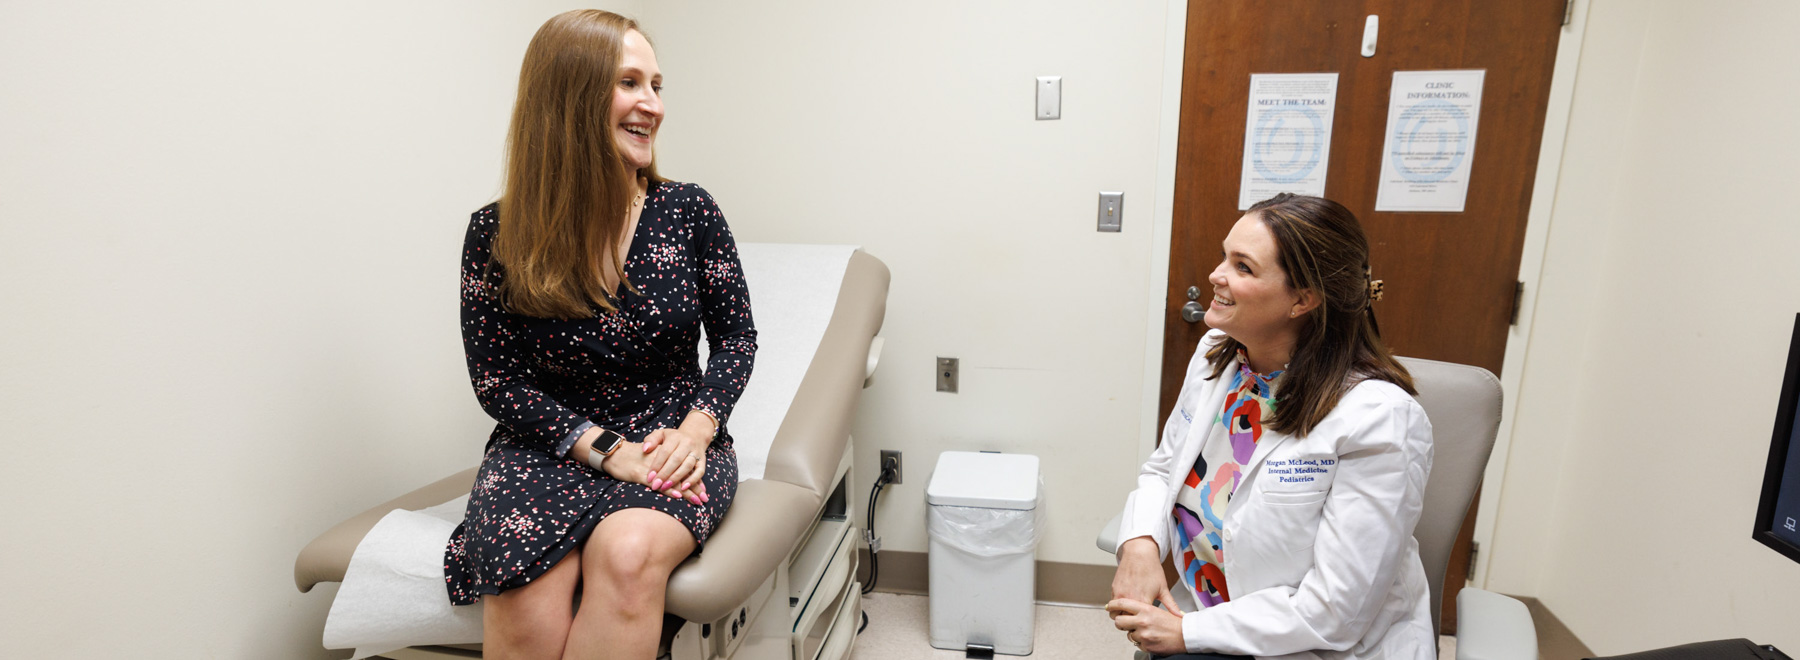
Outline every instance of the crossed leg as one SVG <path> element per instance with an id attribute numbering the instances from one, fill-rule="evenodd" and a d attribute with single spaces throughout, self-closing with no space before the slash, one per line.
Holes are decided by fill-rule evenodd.
<path id="1" fill-rule="evenodd" d="M 568 632 L 562 656 L 565 660 L 613 659 L 628 660 L 652 660 L 656 655 L 660 632 L 669 575 L 696 547 L 692 534 L 675 517 L 650 509 L 631 508 L 612 513 L 599 523 L 583 547 L 579 567 L 583 584 L 581 605 Z"/>

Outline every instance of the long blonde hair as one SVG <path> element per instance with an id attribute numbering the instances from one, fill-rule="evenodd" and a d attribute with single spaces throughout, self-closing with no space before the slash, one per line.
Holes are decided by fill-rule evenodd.
<path id="1" fill-rule="evenodd" d="M 498 206 L 499 224 L 492 246 L 493 263 L 504 269 L 499 292 L 509 311 L 535 317 L 576 318 L 593 316 L 590 303 L 610 312 L 617 308 L 605 284 L 608 275 L 630 288 L 620 260 L 601 257 L 615 253 L 625 234 L 637 174 L 659 182 L 654 163 L 631 173 L 614 140 L 610 109 L 618 81 L 623 39 L 629 31 L 643 32 L 633 20 L 610 12 L 590 9 L 570 11 L 551 18 L 537 32 L 526 50 L 508 137 L 505 187 Z"/>

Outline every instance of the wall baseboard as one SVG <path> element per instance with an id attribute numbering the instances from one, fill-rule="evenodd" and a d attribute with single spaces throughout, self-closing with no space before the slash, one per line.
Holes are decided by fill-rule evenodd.
<path id="1" fill-rule="evenodd" d="M 1064 604 L 1097 607 L 1103 606 L 1110 598 L 1114 566 L 1045 561 L 1036 561 L 1035 601 L 1050 604 Z M 881 592 L 920 595 L 929 595 L 928 553 L 889 550 L 880 553 L 880 565 L 875 590 Z M 861 549 L 859 578 L 866 582 L 870 558 L 866 549 Z"/>

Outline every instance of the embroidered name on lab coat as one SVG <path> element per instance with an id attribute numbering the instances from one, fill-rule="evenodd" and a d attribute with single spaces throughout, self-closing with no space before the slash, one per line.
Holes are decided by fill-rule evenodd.
<path id="1" fill-rule="evenodd" d="M 1268 460 L 1265 465 L 1267 473 L 1278 476 L 1279 483 L 1309 483 L 1328 477 L 1335 469 L 1336 459 L 1292 459 L 1288 460 Z"/>

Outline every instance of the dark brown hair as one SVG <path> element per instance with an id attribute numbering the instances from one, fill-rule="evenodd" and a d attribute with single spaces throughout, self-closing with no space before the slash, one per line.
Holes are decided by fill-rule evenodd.
<path id="1" fill-rule="evenodd" d="M 1283 193 L 1252 206 L 1247 213 L 1256 215 L 1274 238 L 1289 289 L 1315 291 L 1321 303 L 1301 319 L 1303 324 L 1290 361 L 1277 383 L 1275 412 L 1267 427 L 1278 432 L 1304 436 L 1320 423 L 1355 384 L 1371 379 L 1392 382 L 1410 394 L 1416 394 L 1411 376 L 1381 341 L 1373 310 L 1367 240 L 1353 212 L 1329 199 Z M 1205 354 L 1217 379 L 1243 346 L 1229 336 Z"/>
<path id="2" fill-rule="evenodd" d="M 624 35 L 639 28 L 634 20 L 609 12 L 591 9 L 570 11 L 551 18 L 536 32 L 525 54 L 508 139 L 504 190 L 498 207 L 499 225 L 492 247 L 493 261 L 505 269 L 500 293 L 510 311 L 534 317 L 575 318 L 591 316 L 590 302 L 610 311 L 616 308 L 604 283 L 608 275 L 630 287 L 619 259 L 608 259 L 624 238 L 636 173 L 659 182 L 654 163 L 633 174 L 614 143 L 611 108 L 618 79 Z"/>

